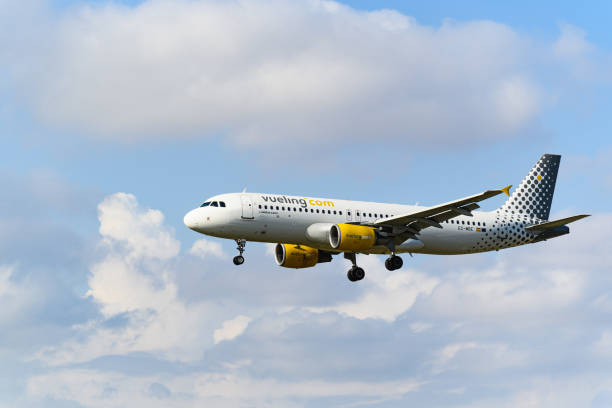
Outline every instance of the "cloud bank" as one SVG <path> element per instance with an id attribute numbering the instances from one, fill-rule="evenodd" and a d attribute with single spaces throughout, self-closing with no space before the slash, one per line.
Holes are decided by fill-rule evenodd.
<path id="1" fill-rule="evenodd" d="M 274 267 L 264 247 L 250 249 L 248 269 L 232 267 L 227 257 L 202 257 L 191 247 L 183 254 L 171 228 L 166 225 L 162 212 L 141 206 L 132 194 L 117 193 L 105 198 L 98 206 L 101 257 L 90 262 L 87 295 L 98 310 L 87 321 L 69 327 L 70 337 L 47 343 L 28 360 L 42 364 L 46 369 L 27 378 L 25 405 L 46 401 L 78 403 L 88 407 L 134 405 L 189 407 L 197 403 L 218 406 L 307 406 L 325 404 L 403 406 L 440 400 L 440 406 L 510 406 L 526 400 L 535 407 L 605 404 L 611 401 L 612 377 L 604 373 L 612 354 L 612 336 L 604 318 L 612 311 L 608 266 L 612 260 L 604 249 L 606 226 L 612 225 L 612 216 L 603 213 L 574 226 L 571 236 L 490 256 L 431 258 L 420 267 L 388 273 L 378 258 L 361 256 L 359 262 L 367 268 L 367 278 L 356 286 L 346 280 L 339 260 L 307 271 L 285 271 Z M 16 302 L 10 293 L 31 299 L 37 295 L 11 279 L 12 268 L 0 268 L 0 297 L 16 310 L 29 299 Z M 146 370 L 135 374 L 131 370 L 134 361 Z M 322 292 L 331 290 L 319 297 L 305 296 L 304 292 Z M 241 278 L 255 275 L 255 279 L 241 285 Z M 275 292 L 265 292 L 276 283 Z"/>
<path id="2" fill-rule="evenodd" d="M 38 28 L 27 35 L 21 32 L 17 46 L 7 44 L 24 64 L 7 63 L 19 86 L 18 95 L 43 122 L 105 140 L 126 141 L 223 136 L 237 144 L 251 146 L 292 140 L 311 145 L 328 142 L 378 140 L 438 147 L 461 145 L 511 137 L 535 123 L 546 99 L 530 60 L 543 61 L 537 56 L 555 51 L 563 58 L 570 58 L 586 45 L 565 34 L 557 43 L 540 47 L 508 26 L 489 21 L 458 22 L 447 20 L 438 27 L 423 26 L 413 18 L 391 10 L 359 11 L 335 2 L 315 0 L 229 1 L 149 0 L 133 7 L 109 3 L 76 7 L 63 12 L 60 18 L 37 14 Z M 45 49 L 38 45 L 44 39 Z"/>

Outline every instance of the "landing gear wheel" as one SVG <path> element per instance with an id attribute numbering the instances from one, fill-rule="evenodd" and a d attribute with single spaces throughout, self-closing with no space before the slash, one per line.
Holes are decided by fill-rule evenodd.
<path id="1" fill-rule="evenodd" d="M 244 258 L 242 254 L 243 254 L 245 250 L 246 240 L 242 239 L 237 239 L 236 241 L 237 245 L 237 249 L 239 253 L 239 255 L 235 256 L 233 259 L 233 263 L 236 265 L 240 265 L 244 263 Z"/>
<path id="2" fill-rule="evenodd" d="M 392 255 L 392 256 L 386 259 L 385 262 L 385 267 L 390 271 L 396 270 L 401 268 L 403 265 L 403 261 L 401 257 L 394 255 Z"/>
<path id="3" fill-rule="evenodd" d="M 364 270 L 356 265 L 356 253 L 345 252 L 344 255 L 345 258 L 351 261 L 352 265 L 351 269 L 347 272 L 347 276 L 350 281 L 353 282 L 361 280 L 366 276 Z"/>
<path id="4" fill-rule="evenodd" d="M 364 279 L 365 275 L 365 271 L 361 268 L 356 266 L 354 266 L 347 272 L 347 276 L 348 278 L 351 282 L 355 282 Z"/>

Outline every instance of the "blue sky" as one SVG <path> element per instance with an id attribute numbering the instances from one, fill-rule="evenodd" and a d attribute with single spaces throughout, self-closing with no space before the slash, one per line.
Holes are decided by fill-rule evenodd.
<path id="1" fill-rule="evenodd" d="M 217 406 L 405 406 L 411 404 L 446 407 L 515 406 L 609 406 L 612 401 L 612 332 L 608 327 L 612 304 L 607 227 L 612 225 L 609 202 L 612 197 L 611 95 L 610 4 L 601 2 L 578 8 L 571 2 L 425 2 L 209 1 L 39 1 L 23 4 L 0 0 L 0 186 L 3 192 L 0 215 L 0 407 Z M 542 153 L 563 154 L 552 215 L 591 213 L 596 215 L 572 227 L 572 234 L 550 242 L 496 253 L 455 257 L 414 256 L 401 271 L 386 273 L 380 258 L 361 257 L 368 276 L 360 285 L 349 285 L 341 259 L 304 272 L 278 269 L 265 245 L 249 243 L 243 268 L 231 265 L 234 243 L 199 237 L 182 225 L 183 214 L 211 195 L 242 190 L 406 203 L 432 204 L 519 182 Z M 501 197 L 483 205 L 488 210 L 503 204 Z"/>

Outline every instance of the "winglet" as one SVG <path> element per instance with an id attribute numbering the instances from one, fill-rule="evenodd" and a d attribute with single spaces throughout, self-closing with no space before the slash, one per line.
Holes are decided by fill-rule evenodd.
<path id="1" fill-rule="evenodd" d="M 509 192 L 509 191 L 512 186 L 513 185 L 509 185 L 499 190 L 503 192 L 508 196 L 510 195 Z"/>

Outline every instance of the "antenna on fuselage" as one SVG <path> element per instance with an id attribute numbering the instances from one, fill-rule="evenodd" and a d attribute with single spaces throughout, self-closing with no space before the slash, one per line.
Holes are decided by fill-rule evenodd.
<path id="1" fill-rule="evenodd" d="M 242 193 L 246 193 L 247 191 L 247 187 L 244 187 L 242 191 Z"/>

